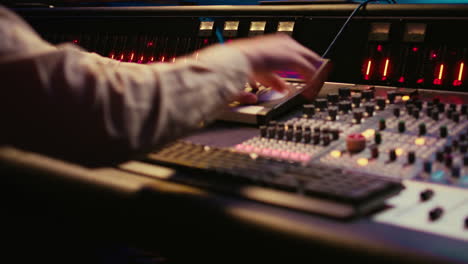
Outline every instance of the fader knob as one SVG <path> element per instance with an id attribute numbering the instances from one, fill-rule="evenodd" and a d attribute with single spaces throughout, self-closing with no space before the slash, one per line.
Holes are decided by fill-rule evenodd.
<path id="1" fill-rule="evenodd" d="M 295 134 L 294 137 L 295 142 L 300 142 L 302 139 L 302 130 L 296 130 L 294 134 Z"/>
<path id="2" fill-rule="evenodd" d="M 439 135 L 440 133 L 440 137 L 444 138 L 447 137 L 448 133 L 447 127 L 445 126 L 441 126 L 439 130 L 440 130 L 439 133 L 440 131 Z"/>
<path id="3" fill-rule="evenodd" d="M 394 108 L 393 110 L 393 114 L 395 117 L 399 117 L 400 115 L 400 109 L 398 108 Z"/>
<path id="4" fill-rule="evenodd" d="M 359 107 L 361 102 L 361 95 L 359 94 L 353 94 L 351 98 L 352 103 L 354 106 L 355 107 Z"/>
<path id="5" fill-rule="evenodd" d="M 378 146 L 375 145 L 371 147 L 371 157 L 374 159 L 378 158 L 379 154 L 379 151 Z"/>
<path id="6" fill-rule="evenodd" d="M 363 116 L 363 112 L 360 110 L 354 110 L 353 113 L 353 118 L 356 124 L 360 124 L 361 122 L 361 120 Z"/>
<path id="7" fill-rule="evenodd" d="M 433 109 L 433 107 L 429 107 L 429 105 L 426 109 L 426 115 L 430 117 L 432 117 Z"/>
<path id="8" fill-rule="evenodd" d="M 414 109 L 412 115 L 415 119 L 419 119 L 420 115 L 420 111 L 418 109 Z"/>
<path id="9" fill-rule="evenodd" d="M 260 136 L 262 137 L 266 137 L 267 135 L 267 126 L 261 126 L 259 127 L 260 131 Z"/>
<path id="10" fill-rule="evenodd" d="M 293 138 L 293 130 L 289 129 L 286 131 L 286 139 L 287 141 L 291 141 Z"/>
<path id="11" fill-rule="evenodd" d="M 351 110 L 351 102 L 349 101 L 342 101 L 338 103 L 338 109 L 340 112 L 347 113 Z"/>
<path id="12" fill-rule="evenodd" d="M 379 130 L 385 130 L 386 128 L 386 120 L 384 119 L 380 119 L 379 122 Z"/>
<path id="13" fill-rule="evenodd" d="M 420 100 L 415 100 L 413 103 L 416 107 L 417 108 L 420 110 L 422 110 L 423 106 L 423 102 Z"/>
<path id="14" fill-rule="evenodd" d="M 453 121 L 457 123 L 461 122 L 460 121 L 460 114 L 458 112 L 454 112 L 456 113 L 453 113 L 452 118 Z"/>
<path id="15" fill-rule="evenodd" d="M 338 108 L 336 106 L 332 106 L 328 108 L 328 114 L 329 118 L 331 121 L 335 121 L 336 119 L 337 114 L 338 112 Z"/>
<path id="16" fill-rule="evenodd" d="M 389 152 L 389 160 L 391 161 L 395 161 L 397 158 L 396 150 L 395 149 L 391 149 Z"/>
<path id="17" fill-rule="evenodd" d="M 330 141 L 330 137 L 329 134 L 323 134 L 322 137 L 322 142 L 323 146 L 327 146 L 329 145 L 331 140 Z"/>
<path id="18" fill-rule="evenodd" d="M 439 119 L 439 112 L 437 110 L 433 110 L 431 114 L 431 117 L 434 121 L 438 121 Z"/>
<path id="19" fill-rule="evenodd" d="M 419 123 L 418 130 L 419 128 L 419 133 L 417 133 L 421 136 L 426 134 L 427 133 L 427 129 L 425 123 L 421 123 L 420 125 Z"/>
<path id="20" fill-rule="evenodd" d="M 285 129 L 284 125 L 278 125 L 277 128 L 277 133 L 278 139 L 283 139 L 284 137 Z"/>
<path id="21" fill-rule="evenodd" d="M 394 91 L 391 91 L 387 92 L 387 99 L 391 105 L 392 104 L 393 104 L 395 100 L 396 96 L 396 92 Z"/>
<path id="22" fill-rule="evenodd" d="M 444 155 L 443 151 L 437 151 L 436 154 L 436 160 L 439 162 L 443 162 L 444 160 Z"/>
<path id="23" fill-rule="evenodd" d="M 446 154 L 444 158 L 445 160 L 445 166 L 449 168 L 451 168 L 453 163 L 453 159 L 452 155 L 448 154 L 447 155 Z"/>
<path id="24" fill-rule="evenodd" d="M 339 95 L 336 93 L 331 93 L 327 95 L 327 99 L 329 103 L 334 104 L 336 104 L 337 103 L 339 99 Z"/>
<path id="25" fill-rule="evenodd" d="M 460 176 L 460 174 L 461 170 L 459 166 L 453 166 L 451 170 L 451 173 L 452 177 L 457 178 L 461 177 Z"/>
<path id="26" fill-rule="evenodd" d="M 373 103 L 366 103 L 365 106 L 365 111 L 367 112 L 368 116 L 372 116 L 375 109 L 375 107 Z"/>
<path id="27" fill-rule="evenodd" d="M 435 221 L 439 219 L 443 214 L 444 211 L 443 208 L 439 207 L 437 207 L 429 211 L 429 220 L 431 221 Z"/>
<path id="28" fill-rule="evenodd" d="M 408 115 L 412 115 L 414 109 L 414 105 L 412 104 L 408 104 L 407 106 L 406 104 L 407 113 Z"/>
<path id="29" fill-rule="evenodd" d="M 306 104 L 304 105 L 303 106 L 303 114 L 307 116 L 308 117 L 312 117 L 315 113 L 315 105 L 311 104 Z"/>
<path id="30" fill-rule="evenodd" d="M 433 172 L 432 171 L 432 161 L 428 160 L 426 160 L 425 162 L 424 160 L 423 166 L 424 172 L 429 173 Z"/>
<path id="31" fill-rule="evenodd" d="M 398 124 L 398 130 L 400 133 L 404 133 L 406 129 L 405 121 L 400 121 Z"/>
<path id="32" fill-rule="evenodd" d="M 276 132 L 276 127 L 270 126 L 267 129 L 267 137 L 270 138 L 275 138 Z"/>
<path id="33" fill-rule="evenodd" d="M 450 109 L 454 111 L 456 111 L 457 105 L 453 103 L 452 102 L 449 106 L 449 110 Z"/>
<path id="34" fill-rule="evenodd" d="M 414 164 L 416 159 L 416 155 L 414 151 L 409 151 L 411 152 L 408 152 L 407 160 L 409 164 Z"/>
<path id="35" fill-rule="evenodd" d="M 386 105 L 386 99 L 382 97 L 377 97 L 376 100 L 377 105 L 379 110 L 384 110 Z"/>
<path id="36" fill-rule="evenodd" d="M 377 131 L 374 135 L 374 140 L 375 144 L 381 144 L 382 140 L 382 137 L 380 133 L 378 132 Z"/>
<path id="37" fill-rule="evenodd" d="M 440 103 L 438 104 L 437 105 L 438 111 L 443 113 L 445 110 L 445 104 L 444 103 Z"/>
<path id="38" fill-rule="evenodd" d="M 467 115 L 468 111 L 468 106 L 467 104 L 463 104 L 461 107 L 461 114 L 463 115 Z"/>
<path id="39" fill-rule="evenodd" d="M 320 134 L 318 133 L 314 133 L 313 136 L 312 141 L 313 139 L 313 144 L 316 145 L 318 145 L 320 142 Z"/>
<path id="40" fill-rule="evenodd" d="M 448 109 L 446 112 L 446 117 L 449 119 L 451 119 L 454 112 L 452 109 Z"/>
<path id="41" fill-rule="evenodd" d="M 324 110 L 327 106 L 327 100 L 322 98 L 319 98 L 315 100 L 315 107 L 321 110 Z"/>
<path id="42" fill-rule="evenodd" d="M 351 134 L 347 136 L 346 141 L 347 150 L 352 153 L 360 152 L 361 151 L 365 149 L 366 143 L 366 138 L 361 134 L 354 133 L 356 134 Z"/>
<path id="43" fill-rule="evenodd" d="M 371 101 L 369 100 L 373 99 L 374 95 L 374 91 L 372 90 L 365 90 L 361 92 L 362 96 L 363 99 L 367 101 Z"/>
<path id="44" fill-rule="evenodd" d="M 339 88 L 338 91 L 339 97 L 343 99 L 350 97 L 351 93 L 351 90 L 350 89 L 346 87 L 341 87 L 343 88 Z"/>
<path id="45" fill-rule="evenodd" d="M 339 135 L 340 131 L 338 129 L 334 129 L 330 131 L 330 132 L 332 136 L 332 140 L 337 140 L 339 139 Z"/>
<path id="46" fill-rule="evenodd" d="M 311 139 L 311 133 L 310 129 L 308 132 L 307 129 L 304 133 L 304 142 L 306 143 L 310 143 Z"/>
<path id="47" fill-rule="evenodd" d="M 434 191 L 431 189 L 424 189 L 426 190 L 421 191 L 420 196 L 420 200 L 424 202 L 425 201 L 427 201 L 431 199 L 434 195 Z"/>

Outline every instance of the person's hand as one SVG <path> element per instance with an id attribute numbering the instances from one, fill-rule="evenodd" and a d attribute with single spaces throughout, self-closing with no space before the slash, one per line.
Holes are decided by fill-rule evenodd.
<path id="1" fill-rule="evenodd" d="M 253 70 L 251 78 L 251 83 L 258 82 L 264 85 L 281 92 L 287 91 L 288 87 L 285 81 L 273 72 L 286 69 L 296 71 L 302 75 L 306 84 L 307 93 L 305 94 L 308 99 L 312 99 L 319 91 L 326 77 L 321 76 L 318 79 L 317 73 L 319 69 L 324 70 L 321 74 L 326 76 L 330 67 L 321 65 L 327 64 L 328 60 L 322 59 L 319 55 L 303 46 L 287 35 L 283 34 L 272 34 L 258 37 L 236 40 L 226 44 L 236 48 L 245 54 L 251 65 Z M 245 103 L 245 99 L 255 102 L 255 98 L 243 93 L 240 96 Z"/>

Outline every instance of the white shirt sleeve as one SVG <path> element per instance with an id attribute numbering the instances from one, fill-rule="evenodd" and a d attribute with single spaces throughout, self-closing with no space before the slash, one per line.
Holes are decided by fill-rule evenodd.
<path id="1" fill-rule="evenodd" d="M 252 69 L 246 57 L 238 50 L 225 46 L 217 45 L 200 51 L 197 59 L 190 57 L 178 59 L 176 63 L 144 65 L 120 62 L 81 50 L 72 44 L 53 46 L 43 40 L 21 19 L 6 9 L 0 7 L 0 74 L 2 78 L 2 89 L 0 99 L 0 119 L 2 126 L 0 133 L 0 143 L 9 144 L 75 161 L 124 159 L 130 154 L 149 150 L 157 145 L 179 137 L 196 128 L 202 122 L 211 122 L 244 86 Z"/>

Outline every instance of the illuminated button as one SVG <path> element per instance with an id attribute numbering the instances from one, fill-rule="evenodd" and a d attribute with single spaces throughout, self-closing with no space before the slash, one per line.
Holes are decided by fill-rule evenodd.
<path id="1" fill-rule="evenodd" d="M 427 133 L 427 129 L 425 123 L 421 123 L 421 125 L 420 123 L 418 127 L 419 133 L 417 133 L 421 136 L 426 134 Z"/>
<path id="2" fill-rule="evenodd" d="M 404 154 L 404 150 L 400 148 L 396 148 L 395 151 L 396 155 L 399 156 L 400 156 Z"/>
<path id="3" fill-rule="evenodd" d="M 421 146 L 425 144 L 425 139 L 423 138 L 416 138 L 415 140 L 415 144 Z"/>
<path id="4" fill-rule="evenodd" d="M 368 129 L 363 132 L 362 131 L 362 135 L 367 139 L 371 139 L 370 138 L 375 135 L 375 130 L 373 129 Z"/>
<path id="5" fill-rule="evenodd" d="M 430 200 L 434 195 L 434 191 L 431 189 L 427 189 L 423 190 L 420 194 L 420 200 L 424 202 Z"/>
<path id="6" fill-rule="evenodd" d="M 306 104 L 304 105 L 303 106 L 303 114 L 307 116 L 308 117 L 312 117 L 315 113 L 315 105 L 311 104 Z"/>
<path id="7" fill-rule="evenodd" d="M 364 166 L 368 165 L 368 159 L 364 158 L 360 158 L 357 160 L 357 164 L 361 166 Z"/>
<path id="8" fill-rule="evenodd" d="M 295 22 L 293 21 L 280 21 L 278 24 L 277 31 L 280 32 L 282 32 L 291 35 L 294 30 Z"/>
<path id="9" fill-rule="evenodd" d="M 341 151 L 337 150 L 332 150 L 334 151 L 331 151 L 330 155 L 335 158 L 337 158 L 341 157 Z"/>
<path id="10" fill-rule="evenodd" d="M 447 137 L 448 133 L 447 127 L 445 126 L 441 126 L 439 130 L 440 137 L 444 138 Z"/>
<path id="11" fill-rule="evenodd" d="M 346 141 L 347 150 L 352 153 L 360 152 L 361 151 L 365 149 L 366 143 L 366 139 L 363 135 L 359 134 L 351 134 L 347 136 Z"/>
<path id="12" fill-rule="evenodd" d="M 411 152 L 408 152 L 407 160 L 409 164 L 414 164 L 416 159 L 416 155 L 414 151 L 409 151 Z"/>
<path id="13" fill-rule="evenodd" d="M 403 96 L 402 97 L 402 101 L 406 101 L 410 100 L 410 96 L 406 95 L 405 95 Z"/>
<path id="14" fill-rule="evenodd" d="M 444 211 L 443 208 L 439 207 L 437 207 L 429 211 L 429 220 L 431 221 L 435 221 L 439 219 L 443 214 Z"/>
<path id="15" fill-rule="evenodd" d="M 404 121 L 400 121 L 398 124 L 398 130 L 400 133 L 404 133 L 406 128 L 405 126 L 405 122 Z"/>
<path id="16" fill-rule="evenodd" d="M 385 130 L 386 128 L 386 123 L 385 119 L 380 119 L 379 122 L 379 130 Z"/>
<path id="17" fill-rule="evenodd" d="M 339 97 L 343 99 L 347 98 L 351 95 L 351 91 L 350 89 L 346 87 L 341 87 L 343 88 L 339 88 L 338 91 Z"/>

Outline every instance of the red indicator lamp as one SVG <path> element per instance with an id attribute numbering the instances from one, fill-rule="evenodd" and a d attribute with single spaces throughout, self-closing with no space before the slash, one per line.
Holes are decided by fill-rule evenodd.
<path id="1" fill-rule="evenodd" d="M 203 41 L 203 44 L 206 45 L 208 44 L 208 39 L 205 38 Z"/>
<path id="2" fill-rule="evenodd" d="M 155 44 L 151 41 L 147 43 L 147 47 L 150 47 L 154 45 Z"/>
<path id="3" fill-rule="evenodd" d="M 412 50 L 414 52 L 418 52 L 419 48 L 417 47 L 413 47 Z"/>
<path id="4" fill-rule="evenodd" d="M 405 82 L 405 79 L 402 75 L 398 80 L 398 82 L 403 83 Z"/>
<path id="5" fill-rule="evenodd" d="M 390 59 L 388 58 L 386 59 L 385 60 L 384 69 L 382 75 L 382 81 L 386 80 L 388 76 L 388 71 L 390 63 Z"/>
<path id="6" fill-rule="evenodd" d="M 120 57 L 121 62 L 124 58 L 124 54 L 122 53 Z"/>
<path id="7" fill-rule="evenodd" d="M 380 45 L 377 45 L 377 50 L 378 52 L 382 52 L 383 48 L 382 45 L 378 44 Z"/>
<path id="8" fill-rule="evenodd" d="M 165 62 L 165 56 L 162 56 L 161 58 L 161 62 Z"/>
<path id="9" fill-rule="evenodd" d="M 115 54 L 113 53 L 112 53 L 108 56 L 112 59 L 116 58 L 115 57 Z"/>
<path id="10" fill-rule="evenodd" d="M 75 40 L 74 38 L 73 43 L 75 43 L 75 44 L 79 42 L 76 38 Z"/>
<path id="11" fill-rule="evenodd" d="M 150 62 L 154 62 L 154 57 L 153 55 L 150 59 Z"/>
<path id="12" fill-rule="evenodd" d="M 417 80 L 417 84 L 421 84 L 424 83 L 424 79 L 422 78 L 421 78 Z"/>
<path id="13" fill-rule="evenodd" d="M 133 51 L 130 56 L 129 62 L 132 62 L 134 58 L 135 54 Z"/>

